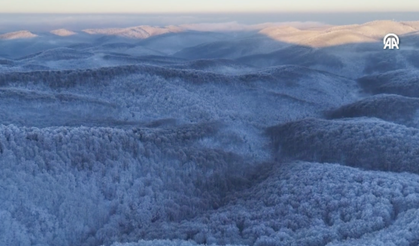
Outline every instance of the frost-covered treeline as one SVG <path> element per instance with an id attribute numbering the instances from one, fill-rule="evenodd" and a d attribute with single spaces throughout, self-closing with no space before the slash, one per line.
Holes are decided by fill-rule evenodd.
<path id="1" fill-rule="evenodd" d="M 310 161 L 339 163 L 346 165 L 367 169 L 387 171 L 419 173 L 418 159 L 419 147 L 417 143 L 419 140 L 419 130 L 415 128 L 411 128 L 400 125 L 387 122 L 372 118 L 357 118 L 353 119 L 329 121 L 320 119 L 306 119 L 269 128 L 267 132 L 271 136 L 276 154 L 279 157 L 289 156 Z"/>
<path id="2" fill-rule="evenodd" d="M 392 94 L 379 94 L 362 99 L 335 109 L 325 111 L 325 116 L 330 119 L 345 118 L 368 117 L 376 117 L 388 121 L 413 127 L 417 127 L 419 126 L 417 121 L 418 117 L 417 113 L 419 109 L 419 98 L 408 97 Z"/>
<path id="3" fill-rule="evenodd" d="M 226 193 L 247 184 L 246 173 L 247 166 L 252 166 L 238 156 L 215 149 L 207 149 L 197 144 L 198 140 L 217 131 L 217 126 L 210 125 L 193 125 L 165 130 L 141 129 L 127 131 L 108 128 L 70 128 L 66 127 L 46 128 L 20 128 L 13 126 L 4 126 L 0 128 L 1 201 L 1 212 L 0 241 L 7 245 L 90 245 L 109 244 L 116 241 L 135 240 L 146 232 L 151 225 L 169 221 L 178 222 L 193 217 L 206 210 L 219 207 L 223 204 Z"/>
<path id="4" fill-rule="evenodd" d="M 68 48 L 53 44 L 22 42 L 22 51 L 13 42 L 0 44 L 10 48 L 0 60 L 0 245 L 18 246 L 47 245 L 121 246 L 276 245 L 298 246 L 367 245 L 416 245 L 419 241 L 419 127 L 418 75 L 414 58 L 403 51 L 377 55 L 374 43 L 322 48 L 285 44 L 253 34 L 229 34 L 230 40 L 222 40 L 218 34 L 186 33 L 182 39 L 173 34 L 139 42 L 103 36 L 84 44 L 83 38 L 68 43 Z M 18 54 L 34 53 L 17 59 L 12 59 L 12 49 Z M 295 27 L 285 31 L 300 32 Z M 46 51 L 42 47 L 56 47 Z"/>

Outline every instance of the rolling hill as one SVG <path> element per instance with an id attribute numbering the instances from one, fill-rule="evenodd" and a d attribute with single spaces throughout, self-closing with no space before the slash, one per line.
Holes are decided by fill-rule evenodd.
<path id="1" fill-rule="evenodd" d="M 133 27 L 78 30 L 74 28 L 32 33 L 28 31 L 1 34 L 0 46 L 0 245 L 79 245 L 83 246 L 218 245 L 293 245 L 416 245 L 419 240 L 419 63 L 418 22 L 397 22 L 384 20 L 355 25 L 336 26 L 310 23 L 265 23 L 250 25 L 238 23 L 191 23 L 183 25 L 160 27 L 133 24 Z M 401 50 L 383 50 L 382 37 L 388 32 L 398 33 L 403 39 Z"/>

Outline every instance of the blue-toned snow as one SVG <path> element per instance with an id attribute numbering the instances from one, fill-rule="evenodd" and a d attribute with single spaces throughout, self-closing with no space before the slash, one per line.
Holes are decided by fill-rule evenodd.
<path id="1" fill-rule="evenodd" d="M 51 47 L 34 38 L 33 48 L 27 41 L 0 41 L 0 47 L 16 50 L 20 57 L 0 56 L 0 245 L 10 246 L 51 245 L 115 246 L 272 245 L 398 245 L 419 245 L 419 108 L 416 63 L 406 58 L 406 65 L 402 69 L 379 74 L 369 62 L 371 54 L 361 61 L 361 44 L 336 54 L 326 48 L 315 50 L 291 46 L 261 54 L 256 51 L 245 51 L 258 55 L 240 57 L 240 53 L 254 40 L 256 48 L 261 39 L 250 32 L 245 42 L 221 41 L 234 39 L 234 35 L 205 33 L 188 43 L 170 44 L 159 53 L 154 50 L 153 42 L 112 42 L 112 38 L 60 44 Z M 155 39 L 156 44 L 165 40 L 189 40 L 180 34 Z M 234 55 L 227 59 L 220 50 L 240 45 L 230 52 Z M 201 54 L 203 47 L 217 47 L 217 52 Z M 178 57 L 165 54 L 165 50 L 183 55 Z M 358 52 L 354 60 L 344 54 Z M 291 52 L 298 54 L 297 59 L 290 57 Z M 201 56 L 213 59 L 194 59 Z M 141 53 L 130 54 L 134 50 Z"/>

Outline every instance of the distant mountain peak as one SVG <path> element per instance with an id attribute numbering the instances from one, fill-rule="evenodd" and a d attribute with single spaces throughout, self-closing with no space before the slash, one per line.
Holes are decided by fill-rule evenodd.
<path id="1" fill-rule="evenodd" d="M 403 35 L 419 31 L 419 24 L 414 22 L 399 22 L 391 20 L 379 20 L 362 24 L 333 26 L 327 26 L 316 28 L 310 28 L 303 30 L 298 29 L 294 27 L 268 27 L 261 30 L 260 33 L 281 42 L 303 45 L 314 47 L 322 47 L 340 45 L 352 43 L 375 42 L 379 42 L 388 33 L 395 33 L 399 35 Z"/>
<path id="2" fill-rule="evenodd" d="M 9 40 L 14 39 L 18 39 L 31 38 L 36 37 L 38 36 L 28 31 L 24 30 L 21 31 L 19 31 L 2 34 L 0 35 L 0 39 L 4 39 Z"/>
<path id="3" fill-rule="evenodd" d="M 53 30 L 49 33 L 51 33 L 55 35 L 64 37 L 65 36 L 70 36 L 78 34 L 74 32 L 66 29 L 55 29 L 57 30 Z"/>
<path id="4" fill-rule="evenodd" d="M 84 32 L 93 35 L 99 34 L 106 35 L 118 36 L 130 38 L 145 39 L 150 37 L 164 34 L 169 33 L 175 33 L 184 31 L 182 28 L 176 26 L 156 27 L 144 25 L 132 27 L 124 28 L 116 28 L 94 29 L 86 29 L 82 31 Z"/>

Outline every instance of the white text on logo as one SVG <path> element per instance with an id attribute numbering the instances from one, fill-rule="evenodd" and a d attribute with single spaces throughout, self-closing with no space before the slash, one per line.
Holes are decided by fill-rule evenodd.
<path id="1" fill-rule="evenodd" d="M 396 34 L 390 33 L 386 35 L 383 40 L 384 48 L 385 49 L 395 49 L 393 48 L 399 49 L 399 38 Z"/>

